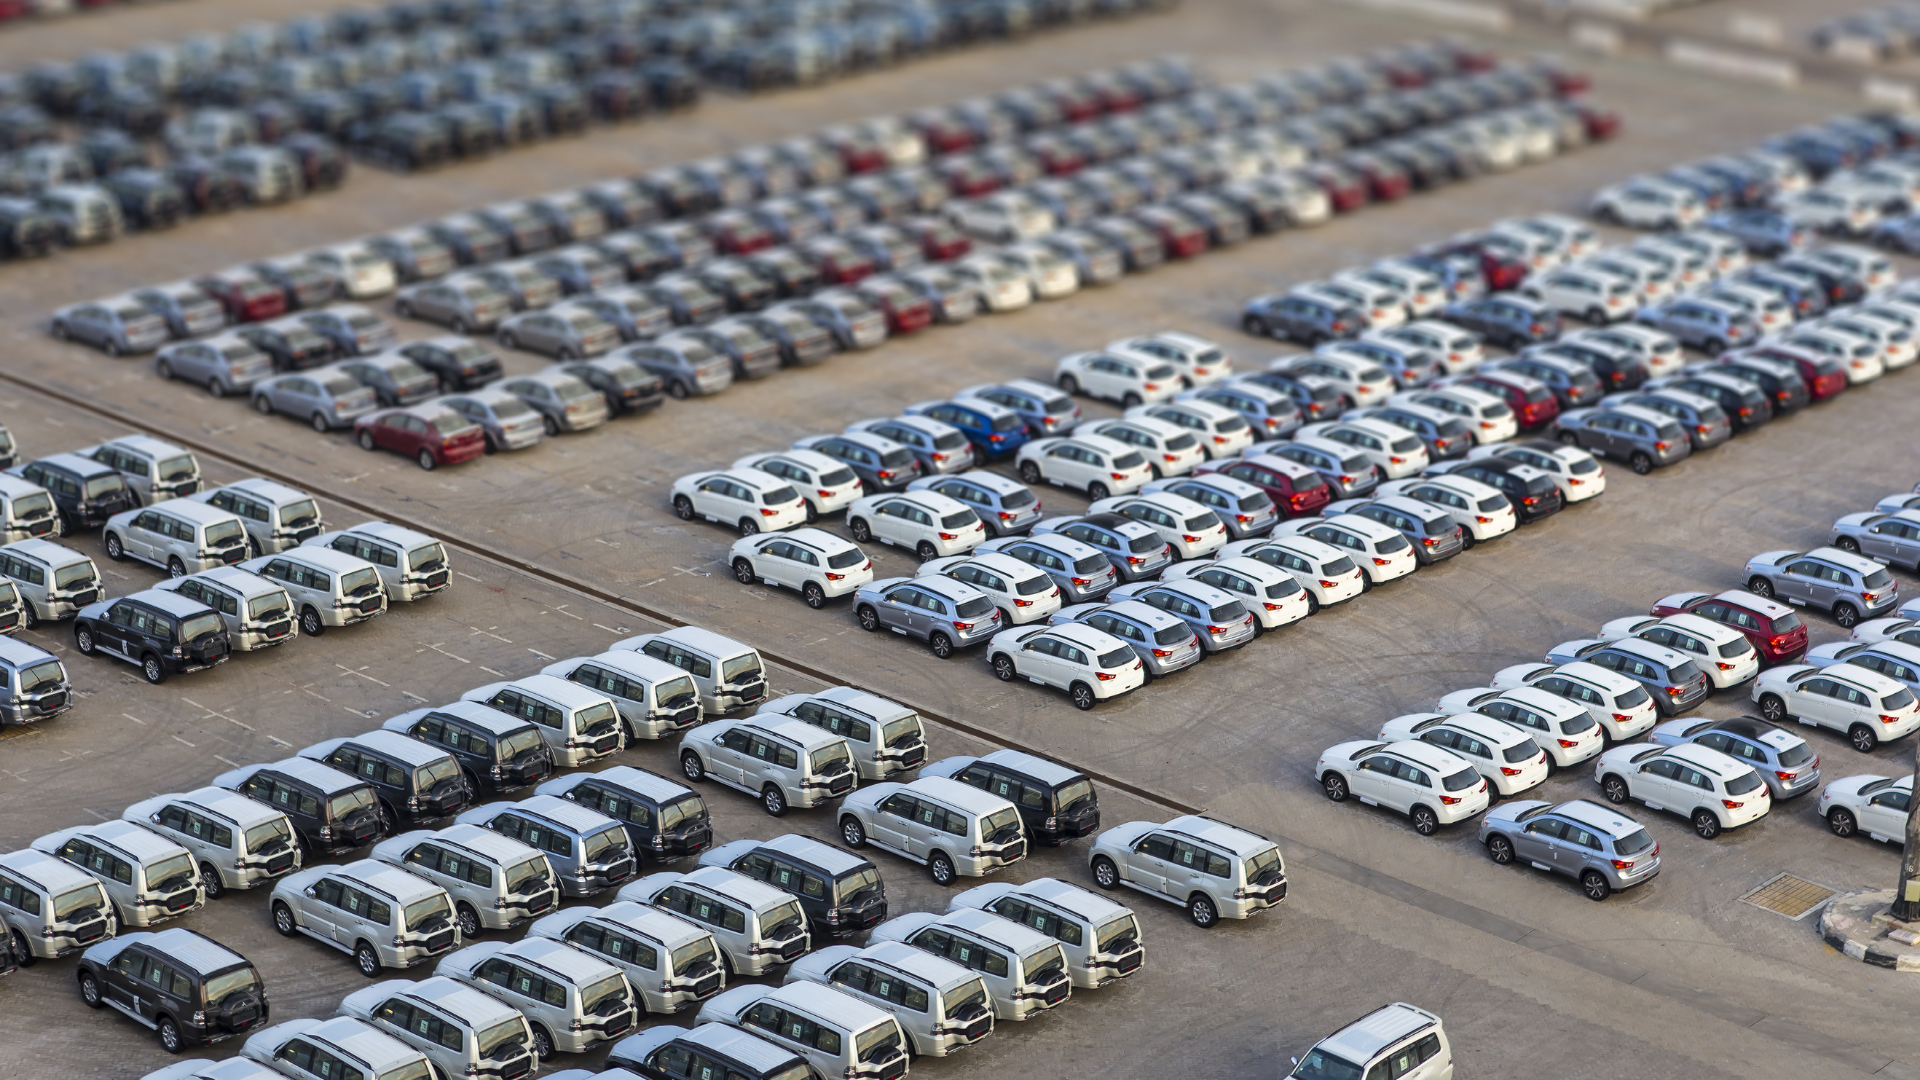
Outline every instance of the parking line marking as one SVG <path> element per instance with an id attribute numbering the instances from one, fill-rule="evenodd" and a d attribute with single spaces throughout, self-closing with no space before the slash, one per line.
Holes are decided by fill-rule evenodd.
<path id="1" fill-rule="evenodd" d="M 366 679 L 384 687 L 391 685 L 364 673 L 365 665 L 360 669 L 355 669 L 347 667 L 336 662 L 335 666 L 341 670 L 353 675 Z"/>
<path id="2" fill-rule="evenodd" d="M 597 628 L 607 631 L 608 633 L 617 634 L 622 632 L 615 629 L 596 622 L 592 624 Z"/>
<path id="3" fill-rule="evenodd" d="M 428 644 L 425 647 L 464 664 L 468 664 L 472 662 L 446 651 L 436 644 Z"/>
<path id="4" fill-rule="evenodd" d="M 481 664 L 481 670 L 494 674 L 504 679 L 508 677 L 504 673 L 490 667 Z"/>
<path id="5" fill-rule="evenodd" d="M 240 766 L 235 762 L 220 755 L 214 755 L 217 760 L 230 766 L 236 768 Z"/>
<path id="6" fill-rule="evenodd" d="M 285 741 L 274 736 L 269 735 L 267 739 L 271 742 L 287 748 L 291 749 L 291 743 Z"/>
<path id="7" fill-rule="evenodd" d="M 110 820 L 107 816 L 101 814 L 91 808 L 82 806 L 82 809 L 103 822 Z"/>
<path id="8" fill-rule="evenodd" d="M 136 717 L 130 714 L 122 713 L 123 717 L 143 726 L 146 726 L 147 722 Z"/>
<path id="9" fill-rule="evenodd" d="M 173 736 L 171 736 L 174 740 L 179 742 L 192 748 L 196 745 L 176 735 Z"/>
<path id="10" fill-rule="evenodd" d="M 457 575 L 477 582 L 483 580 L 475 575 L 473 575 L 463 572 L 456 571 Z"/>
<path id="11" fill-rule="evenodd" d="M 574 619 L 584 621 L 584 617 L 566 610 L 567 605 L 558 605 L 550 609 Z"/>
<path id="12" fill-rule="evenodd" d="M 550 661 L 554 660 L 557 658 L 533 648 L 528 648 L 528 651 L 541 658 Z"/>
<path id="13" fill-rule="evenodd" d="M 423 704 L 427 703 L 429 699 L 420 696 L 404 690 L 402 692 L 404 697 Z"/>

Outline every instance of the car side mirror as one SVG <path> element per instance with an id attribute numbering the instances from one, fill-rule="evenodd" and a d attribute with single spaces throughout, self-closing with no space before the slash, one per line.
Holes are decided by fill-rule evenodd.
<path id="1" fill-rule="evenodd" d="M 317 887 L 311 886 L 304 890 L 304 895 L 310 898 L 317 897 Z"/>

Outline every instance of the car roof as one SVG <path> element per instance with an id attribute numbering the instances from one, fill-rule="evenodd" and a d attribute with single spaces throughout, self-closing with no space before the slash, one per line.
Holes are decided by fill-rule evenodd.
<path id="1" fill-rule="evenodd" d="M 1641 829 L 1640 825 L 1632 819 L 1608 807 L 1583 799 L 1575 799 L 1552 807 L 1550 812 L 1591 827 L 1613 838 L 1621 838 Z"/>
<path id="2" fill-rule="evenodd" d="M 931 923 L 965 931 L 1012 950 L 1017 955 L 1024 956 L 1052 944 L 1054 939 L 1020 923 L 1012 921 L 994 913 L 975 908 L 960 908 L 930 919 Z"/>
<path id="3" fill-rule="evenodd" d="M 102 474 L 117 474 L 115 470 L 103 463 L 76 453 L 63 452 L 45 456 L 29 463 L 53 466 L 74 472 L 84 477 L 89 477 Z"/>
<path id="4" fill-rule="evenodd" d="M 618 824 L 614 819 L 577 803 L 554 796 L 535 794 L 517 802 L 503 803 L 499 802 L 483 804 L 474 809 L 504 811 L 512 810 L 537 816 L 580 835 L 585 835 L 603 830 L 606 826 Z"/>
<path id="5" fill-rule="evenodd" d="M 1153 530 L 1143 523 L 1114 512 L 1101 512 L 1083 515 L 1079 521 L 1102 529 L 1126 535 L 1142 536 L 1153 535 Z"/>
<path id="6" fill-rule="evenodd" d="M 207 786 L 182 793 L 158 796 L 134 805 L 139 806 L 153 805 L 156 809 L 161 803 L 176 800 L 189 803 L 226 818 L 243 828 L 266 821 L 285 817 L 282 812 L 256 800 L 229 789 Z"/>
<path id="7" fill-rule="evenodd" d="M 365 781 L 322 763 L 298 756 L 294 756 L 276 762 L 245 767 L 216 777 L 215 784 L 234 776 L 237 784 L 241 779 L 235 773 L 245 773 L 248 777 L 262 770 L 269 770 L 310 785 L 329 795 L 365 785 Z"/>
<path id="8" fill-rule="evenodd" d="M 793 1052 L 728 1024 L 710 1023 L 701 1025 L 675 1037 L 675 1041 L 708 1050 L 732 1059 L 763 1075 L 768 1075 L 801 1059 Z"/>
<path id="9" fill-rule="evenodd" d="M 171 927 L 157 932 L 125 933 L 119 935 L 123 941 L 143 943 L 166 954 L 169 960 L 204 976 L 250 962 L 245 957 L 203 934 L 184 927 Z"/>
<path id="10" fill-rule="evenodd" d="M 676 876 L 679 882 L 721 893 L 748 905 L 753 911 L 761 911 L 791 900 L 793 895 L 771 885 L 722 867 L 702 866 Z M 669 875 L 654 875 L 654 877 L 664 877 Z"/>
<path id="11" fill-rule="evenodd" d="M 1665 754 L 1693 765 L 1722 779 L 1731 779 L 1746 771 L 1752 771 L 1748 765 L 1721 752 L 1691 742 L 1677 744 L 1666 748 Z"/>
<path id="12" fill-rule="evenodd" d="M 182 851 L 181 846 L 170 839 L 123 819 L 110 819 L 104 822 L 69 828 L 50 835 L 63 837 L 82 836 L 125 853 L 141 864 L 172 856 Z"/>
<path id="13" fill-rule="evenodd" d="M 277 558 L 290 558 L 300 560 L 336 573 L 346 573 L 369 567 L 371 564 L 362 559 L 329 547 L 305 545 L 258 557 L 267 561 Z"/>
<path id="14" fill-rule="evenodd" d="M 335 1017 L 318 1022 L 298 1032 L 301 1036 L 325 1042 L 372 1068 L 377 1076 L 397 1063 L 425 1058 L 421 1052 L 357 1019 L 346 1017 Z"/>
<path id="15" fill-rule="evenodd" d="M 750 646 L 697 626 L 672 627 L 654 636 L 724 659 L 754 651 Z"/>
<path id="16" fill-rule="evenodd" d="M 617 900 L 599 908 L 575 907 L 560 910 L 583 918 L 596 916 L 646 934 L 671 949 L 679 944 L 709 936 L 709 932 L 664 910 L 633 901 Z"/>
<path id="17" fill-rule="evenodd" d="M 391 992 L 428 1002 L 478 1029 L 483 1029 L 520 1015 L 519 1011 L 502 1001 L 449 977 L 436 975 L 417 982 L 392 987 Z M 376 984 L 369 990 L 379 990 L 383 984 Z"/>
<path id="18" fill-rule="evenodd" d="M 396 544 L 405 550 L 436 542 L 436 538 L 428 534 L 389 522 L 374 520 L 350 526 L 342 532 L 363 536 Z"/>
<path id="19" fill-rule="evenodd" d="M 402 835 L 417 838 L 422 842 L 439 841 L 455 845 L 477 853 L 503 865 L 513 865 L 525 861 L 530 854 L 537 855 L 538 851 L 529 845 L 478 825 L 456 822 L 437 831 L 420 831 Z"/>
<path id="20" fill-rule="evenodd" d="M 836 877 L 873 865 L 868 860 L 813 838 L 793 833 L 788 833 L 760 843 L 759 848 L 805 861 Z"/>
<path id="21" fill-rule="evenodd" d="M 912 794 L 923 794 L 978 817 L 984 817 L 1013 806 L 1008 800 L 967 784 L 946 777 L 924 776 L 904 785 L 903 789 Z"/>
<path id="22" fill-rule="evenodd" d="M 53 654 L 29 642 L 10 637 L 0 637 L 0 662 L 16 670 L 29 665 L 40 663 L 50 659 L 58 659 Z"/>
<path id="23" fill-rule="evenodd" d="M 1850 681 L 1877 694 L 1886 694 L 1905 688 L 1904 684 L 1878 672 L 1844 662 L 1817 669 L 1819 674 Z"/>
<path id="24" fill-rule="evenodd" d="M 1770 618 L 1775 618 L 1792 612 L 1792 608 L 1781 602 L 1739 590 L 1730 590 L 1705 598 L 1712 600 L 1743 607 Z"/>
<path id="25" fill-rule="evenodd" d="M 501 949 L 502 953 L 538 964 L 562 975 L 580 985 L 605 977 L 611 972 L 618 972 L 618 968 L 593 953 L 542 936 L 527 936 Z"/>
<path id="26" fill-rule="evenodd" d="M 916 586 L 935 593 L 946 599 L 958 602 L 985 595 L 972 585 L 940 575 L 929 575 L 907 579 L 900 579 Z"/>
<path id="27" fill-rule="evenodd" d="M 1608 647 L 1620 651 L 1634 654 L 1646 659 L 1670 666 L 1691 660 L 1686 655 L 1677 651 L 1637 637 L 1627 637 L 1611 642 Z"/>
<path id="28" fill-rule="evenodd" d="M 318 863 L 315 868 L 342 875 L 383 892 L 402 903 L 445 892 L 441 887 L 423 878 L 385 863 L 365 858 L 342 866 L 328 866 Z"/>
<path id="29" fill-rule="evenodd" d="M 670 802 L 697 793 L 685 785 L 661 775 L 629 765 L 617 765 L 590 773 L 575 773 L 558 778 L 567 785 L 555 790 L 570 790 L 579 783 L 595 779 L 631 791 L 657 803 Z M 685 674 L 676 668 L 675 674 Z"/>
<path id="30" fill-rule="evenodd" d="M 995 751 L 984 756 L 980 760 L 1007 768 L 1057 788 L 1076 779 L 1084 778 L 1085 774 L 1059 762 L 1020 750 L 1008 748 Z"/>
<path id="31" fill-rule="evenodd" d="M 374 729 L 355 736 L 326 740 L 307 749 L 317 752 L 316 760 L 340 745 L 349 742 L 361 745 L 396 758 L 413 767 L 421 767 L 446 758 L 448 754 L 439 748 L 396 732 L 383 729 Z M 302 751 L 301 756 L 308 756 L 307 751 Z"/>
<path id="32" fill-rule="evenodd" d="M 1396 1042 L 1425 1028 L 1439 1025 L 1439 1019 L 1433 1014 L 1404 1003 L 1394 1003 L 1367 1015 L 1329 1036 L 1317 1045 L 1334 1051 L 1364 1067 L 1372 1057 Z"/>
<path id="33" fill-rule="evenodd" d="M 97 882 L 92 876 L 71 863 L 45 852 L 30 848 L 0 855 L 0 868 L 4 868 L 51 893 L 57 894 L 72 886 Z"/>
<path id="34" fill-rule="evenodd" d="M 1274 842 L 1252 832 L 1203 815 L 1183 815 L 1156 827 L 1176 832 L 1227 850 L 1240 857 L 1250 857 L 1275 846 Z"/>

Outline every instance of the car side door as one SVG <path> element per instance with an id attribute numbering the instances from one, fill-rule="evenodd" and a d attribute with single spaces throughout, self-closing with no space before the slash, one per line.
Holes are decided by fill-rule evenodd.
<path id="1" fill-rule="evenodd" d="M 1555 843 L 1564 831 L 1565 823 L 1549 815 L 1542 815 L 1527 823 L 1513 838 L 1516 857 L 1525 859 L 1540 868 L 1552 869 L 1554 865 Z"/>
<path id="2" fill-rule="evenodd" d="M 1875 839 L 1892 843 L 1900 843 L 1904 837 L 1909 813 L 1911 794 L 1907 789 L 1889 788 L 1873 795 L 1861 810 L 1860 827 Z"/>
<path id="3" fill-rule="evenodd" d="M 1173 837 L 1163 833 L 1150 833 L 1134 844 L 1128 863 L 1127 876 L 1131 883 L 1157 893 L 1164 893 L 1177 842 Z"/>
<path id="4" fill-rule="evenodd" d="M 100 981 L 103 997 L 108 1001 L 135 1014 L 139 1014 L 139 999 L 142 994 L 144 973 L 147 956 L 138 946 L 128 945 L 123 947 L 101 974 Z"/>
<path id="5" fill-rule="evenodd" d="M 752 736 L 747 730 L 737 728 L 731 728 L 712 739 L 712 748 L 710 754 L 711 769 L 720 780 L 737 784 L 742 783 L 746 767 L 747 757 L 751 752 Z"/>
<path id="6" fill-rule="evenodd" d="M 1677 794 L 1677 784 L 1678 765 L 1672 760 L 1662 755 L 1640 765 L 1637 773 L 1630 782 L 1630 795 L 1653 808 L 1665 808 L 1671 806 Z"/>
<path id="7" fill-rule="evenodd" d="M 896 792 L 881 802 L 875 811 L 870 833 L 875 842 L 883 846 L 902 853 L 907 851 L 906 834 L 919 810 L 919 801 L 912 796 Z"/>
<path id="8" fill-rule="evenodd" d="M 1392 759 L 1380 754 L 1372 754 L 1360 761 L 1353 770 L 1349 785 L 1356 798 L 1371 805 L 1379 805 L 1390 796 L 1386 786 L 1393 781 L 1395 764 Z"/>
<path id="9" fill-rule="evenodd" d="M 882 625 L 902 631 L 912 636 L 925 637 L 929 631 L 930 616 L 922 604 L 922 591 L 910 585 L 901 585 L 888 592 L 879 606 L 879 614 Z"/>
<path id="10" fill-rule="evenodd" d="M 340 906 L 344 886 L 339 880 L 329 877 L 322 877 L 309 886 L 304 895 L 300 921 L 310 933 L 332 943 L 336 939 L 336 924 L 341 913 Z"/>
<path id="11" fill-rule="evenodd" d="M 1802 681 L 1796 688 L 1797 693 L 1791 707 L 1793 715 L 1803 724 L 1833 727 L 1845 727 L 1839 700 L 1840 685 L 1834 680 L 1816 675 Z"/>
<path id="12" fill-rule="evenodd" d="M 1059 643 L 1052 637 L 1041 633 L 1021 643 L 1021 653 L 1016 665 L 1019 674 L 1033 681 L 1053 685 L 1058 679 L 1059 662 L 1056 653 Z"/>
<path id="13" fill-rule="evenodd" d="M 1784 599 L 1818 604 L 1825 600 L 1829 591 L 1819 565 L 1811 560 L 1801 559 L 1789 563 L 1774 580 L 1774 590 Z"/>

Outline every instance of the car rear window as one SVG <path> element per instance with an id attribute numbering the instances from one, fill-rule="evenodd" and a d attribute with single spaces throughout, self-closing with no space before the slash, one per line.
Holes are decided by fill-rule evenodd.
<path id="1" fill-rule="evenodd" d="M 851 470 L 844 468 L 836 468 L 821 474 L 819 481 L 821 485 L 831 488 L 854 482 L 855 477 Z"/>
<path id="2" fill-rule="evenodd" d="M 1529 739 L 1514 744 L 1505 749 L 1502 756 L 1507 763 L 1514 764 L 1531 760 L 1540 753 L 1538 746 Z"/>
<path id="3" fill-rule="evenodd" d="M 1754 791 L 1762 785 L 1761 779 L 1753 770 L 1749 769 L 1741 775 L 1726 781 L 1725 787 L 1728 794 L 1739 795 Z"/>
<path id="4" fill-rule="evenodd" d="M 1721 658 L 1734 658 L 1749 654 L 1752 650 L 1751 644 L 1743 637 L 1738 637 L 1732 641 L 1724 643 L 1716 650 Z"/>
<path id="5" fill-rule="evenodd" d="M 1256 492 L 1240 498 L 1237 503 L 1237 509 L 1244 512 L 1253 513 L 1265 510 L 1273 506 L 1272 500 L 1264 492 Z"/>
<path id="6" fill-rule="evenodd" d="M 1217 624 L 1226 624 L 1244 619 L 1247 614 L 1245 606 L 1238 601 L 1231 601 L 1214 607 L 1209 611 L 1209 618 Z"/>
<path id="7" fill-rule="evenodd" d="M 1009 432 L 1017 430 L 1024 426 L 1024 420 L 1017 414 L 1007 414 L 995 418 L 992 424 L 992 431 L 997 432 Z"/>
<path id="8" fill-rule="evenodd" d="M 1390 448 L 1394 453 L 1403 454 L 1410 454 L 1420 449 L 1421 441 L 1416 437 L 1408 437 L 1394 441 L 1390 444 Z"/>
<path id="9" fill-rule="evenodd" d="M 1323 565 L 1322 572 L 1331 577 L 1343 575 L 1355 569 L 1355 565 L 1349 557 L 1341 556 L 1330 561 Z"/>
<path id="10" fill-rule="evenodd" d="M 1327 487 L 1326 479 L 1317 473 L 1309 473 L 1308 475 L 1289 478 L 1292 490 L 1297 494 L 1318 490 Z"/>
<path id="11" fill-rule="evenodd" d="M 942 527 L 948 529 L 957 529 L 978 523 L 979 519 L 972 510 L 961 510 L 954 513 L 946 515 L 941 518 Z"/>
<path id="12" fill-rule="evenodd" d="M 1375 546 L 1380 553 L 1396 553 L 1408 549 L 1409 543 L 1404 535 L 1396 534 L 1378 542 Z"/>
<path id="13" fill-rule="evenodd" d="M 1700 669 L 1690 660 L 1685 660 L 1669 669 L 1669 677 L 1676 684 L 1690 682 L 1701 675 Z"/>
<path id="14" fill-rule="evenodd" d="M 1036 498 L 1030 490 L 1022 489 L 1004 495 L 1001 499 L 1001 504 L 1004 509 L 1010 510 L 1022 508 L 1032 505 L 1036 502 Z"/>
<path id="15" fill-rule="evenodd" d="M 1541 386 L 1526 389 L 1523 394 L 1525 400 L 1530 403 L 1543 403 L 1552 399 L 1553 395 L 1549 388 Z"/>
<path id="16" fill-rule="evenodd" d="M 1128 543 L 1128 550 L 1135 554 L 1144 554 L 1161 550 L 1166 545 L 1155 535 L 1149 535 L 1132 538 Z"/>
<path id="17" fill-rule="evenodd" d="M 1106 565 L 1106 557 L 1096 554 L 1081 558 L 1073 564 L 1075 572 L 1082 575 L 1088 575 L 1096 573 Z"/>
<path id="18" fill-rule="evenodd" d="M 1139 453 L 1130 451 L 1114 457 L 1113 465 L 1116 469 L 1129 470 L 1138 468 L 1144 465 L 1144 459 Z"/>
<path id="19" fill-rule="evenodd" d="M 1803 626 L 1796 613 L 1789 612 L 1772 620 L 1770 624 L 1770 631 L 1775 634 L 1785 634 Z"/>
<path id="20" fill-rule="evenodd" d="M 1205 511 L 1199 514 L 1189 517 L 1183 521 L 1182 527 L 1187 530 L 1195 532 L 1210 529 L 1220 524 L 1219 518 L 1211 511 Z"/>
<path id="21" fill-rule="evenodd" d="M 1340 459 L 1339 466 L 1343 473 L 1358 475 L 1365 475 L 1371 471 L 1371 464 L 1364 458 L 1357 456 Z"/>
<path id="22" fill-rule="evenodd" d="M 865 556 L 859 549 L 854 548 L 836 553 L 828 557 L 827 564 L 830 568 L 838 570 L 850 567 L 864 560 Z"/>
<path id="23" fill-rule="evenodd" d="M 983 595 L 960 602 L 955 612 L 963 618 L 972 618 L 986 615 L 993 607 L 992 602 Z"/>
<path id="24" fill-rule="evenodd" d="M 772 506 L 783 505 L 800 500 L 796 490 L 790 486 L 783 486 L 763 492 L 763 501 L 765 505 Z"/>
<path id="25" fill-rule="evenodd" d="M 1166 627 L 1154 633 L 1154 643 L 1164 646 L 1170 646 L 1192 641 L 1193 635 L 1185 624 Z"/>
<path id="26" fill-rule="evenodd" d="M 911 452 L 905 449 L 896 449 L 881 455 L 882 464 L 890 468 L 903 469 L 909 466 L 913 460 Z"/>
<path id="27" fill-rule="evenodd" d="M 1890 711 L 1895 711 L 1904 709 L 1914 704 L 1915 698 L 1911 691 L 1903 688 L 1882 699 L 1881 706 Z"/>
<path id="28" fill-rule="evenodd" d="M 1487 404 L 1481 411 L 1484 417 L 1491 419 L 1503 419 L 1512 416 L 1510 408 L 1503 403 Z"/>
<path id="29" fill-rule="evenodd" d="M 1146 378 L 1152 380 L 1167 381 L 1176 377 L 1176 371 L 1172 366 L 1163 364 L 1149 368 L 1146 372 Z"/>
<path id="30" fill-rule="evenodd" d="M 1462 791 L 1473 787 L 1479 783 L 1480 775 L 1469 766 L 1443 778 L 1443 788 L 1448 791 Z"/>
<path id="31" fill-rule="evenodd" d="M 1554 482 L 1549 477 L 1539 476 L 1527 481 L 1525 489 L 1529 494 L 1540 496 L 1551 494 L 1556 490 Z"/>
<path id="32" fill-rule="evenodd" d="M 949 432 L 935 437 L 934 444 L 936 449 L 946 451 L 954 450 L 966 445 L 966 437 L 958 432 Z"/>
<path id="33" fill-rule="evenodd" d="M 1018 583 L 1015 590 L 1019 595 L 1028 596 L 1044 592 L 1052 587 L 1051 579 L 1041 573 Z"/>
<path id="34" fill-rule="evenodd" d="M 1632 856 L 1648 850 L 1655 845 L 1650 835 L 1643 829 L 1636 829 L 1632 832 L 1614 840 L 1614 848 L 1617 855 Z"/>
<path id="35" fill-rule="evenodd" d="M 1886 569 L 1875 569 L 1867 574 L 1863 580 L 1865 587 L 1872 589 L 1882 588 L 1892 583 L 1892 578 Z"/>
<path id="36" fill-rule="evenodd" d="M 1165 446 L 1168 450 L 1177 451 L 1182 451 L 1194 448 L 1198 443 L 1192 434 L 1181 433 L 1166 440 Z"/>
<path id="37" fill-rule="evenodd" d="M 1438 517 L 1421 522 L 1423 530 L 1427 535 L 1438 535 L 1448 533 L 1455 527 L 1451 519 L 1444 517 Z"/>
<path id="38" fill-rule="evenodd" d="M 1099 667 L 1103 669 L 1119 668 L 1134 660 L 1135 656 L 1129 648 L 1122 647 L 1100 655 L 1097 660 Z"/>

